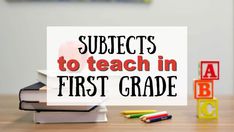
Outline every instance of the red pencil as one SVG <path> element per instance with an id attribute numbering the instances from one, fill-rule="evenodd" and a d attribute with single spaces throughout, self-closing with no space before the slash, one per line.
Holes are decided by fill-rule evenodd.
<path id="1" fill-rule="evenodd" d="M 141 118 L 140 116 L 141 120 L 145 121 L 143 120 L 145 120 L 149 117 L 154 116 L 156 116 L 164 114 L 168 114 L 167 111 L 160 111 L 162 112 L 158 112 L 151 114 L 143 115 Z"/>
<path id="2" fill-rule="evenodd" d="M 147 117 L 146 118 L 145 120 L 150 120 L 156 118 L 165 117 L 163 116 L 168 116 L 168 114 L 162 114 L 160 115 L 155 115 Z"/>

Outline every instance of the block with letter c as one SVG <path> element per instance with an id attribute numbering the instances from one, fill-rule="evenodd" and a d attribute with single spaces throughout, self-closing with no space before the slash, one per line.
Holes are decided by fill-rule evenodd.
<path id="1" fill-rule="evenodd" d="M 217 119 L 218 117 L 218 99 L 214 98 L 215 99 L 198 99 L 197 104 L 198 102 L 197 106 L 198 118 L 203 119 Z"/>

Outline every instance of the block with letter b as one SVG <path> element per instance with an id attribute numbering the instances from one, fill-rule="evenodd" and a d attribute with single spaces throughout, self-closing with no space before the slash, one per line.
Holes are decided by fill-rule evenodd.
<path id="1" fill-rule="evenodd" d="M 213 80 L 195 80 L 194 83 L 194 98 L 197 99 L 212 99 L 213 97 L 214 91 L 213 84 Z"/>
<path id="2" fill-rule="evenodd" d="M 198 99 L 197 104 L 198 102 L 197 107 L 197 112 L 198 112 L 197 114 L 198 118 L 203 119 L 217 119 L 218 117 L 218 99 L 214 98 L 215 99 Z"/>
<path id="3" fill-rule="evenodd" d="M 201 61 L 200 66 L 200 79 L 205 80 L 219 80 L 219 69 L 220 71 L 219 66 L 219 61 Z"/>

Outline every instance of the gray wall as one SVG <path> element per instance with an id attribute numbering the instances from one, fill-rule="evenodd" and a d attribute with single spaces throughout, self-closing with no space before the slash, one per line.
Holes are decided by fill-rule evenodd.
<path id="1" fill-rule="evenodd" d="M 0 93 L 16 93 L 23 87 L 36 81 L 36 69 L 45 69 L 46 65 L 46 26 L 50 25 L 95 26 L 117 26 L 121 25 L 128 26 L 188 26 L 189 34 L 188 38 L 189 46 L 189 62 L 188 66 L 189 72 L 189 92 L 192 93 L 192 79 L 198 78 L 197 71 L 197 63 L 203 59 L 220 59 L 221 63 L 221 80 L 215 82 L 215 94 L 234 94 L 233 85 L 233 0 L 154 0 L 152 4 L 148 5 L 140 4 L 108 3 L 90 3 L 68 2 L 9 2 L 2 0 L 0 2 L 0 78 Z"/>

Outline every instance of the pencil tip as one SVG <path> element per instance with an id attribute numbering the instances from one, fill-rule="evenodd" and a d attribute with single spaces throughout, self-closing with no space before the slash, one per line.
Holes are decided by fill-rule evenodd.
<path id="1" fill-rule="evenodd" d="M 130 115 L 125 115 L 126 118 L 130 118 Z"/>
<path id="2" fill-rule="evenodd" d="M 144 122 L 149 123 L 151 121 L 149 120 L 144 120 Z"/>

